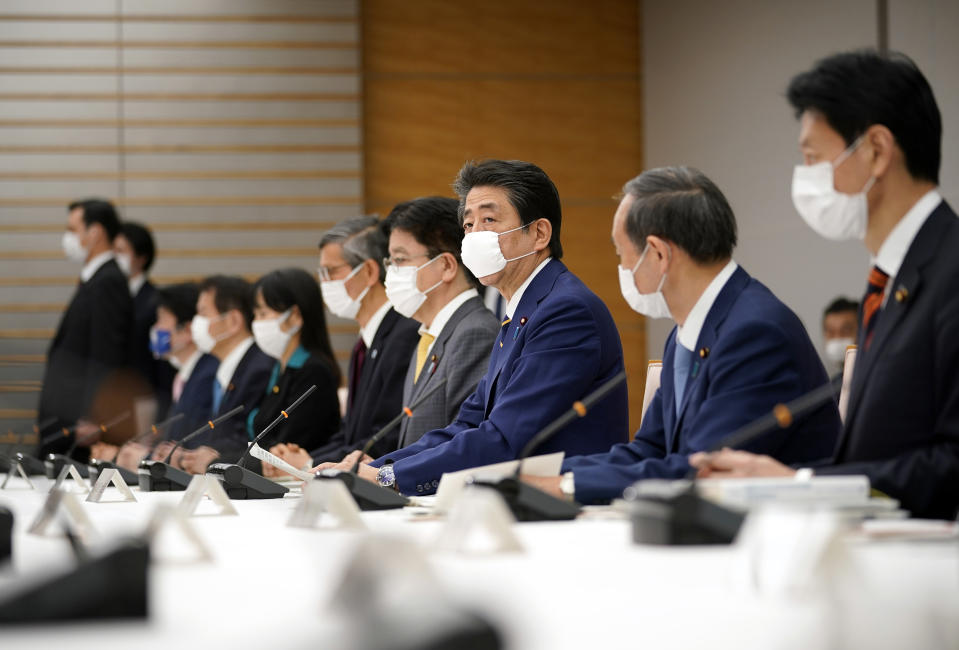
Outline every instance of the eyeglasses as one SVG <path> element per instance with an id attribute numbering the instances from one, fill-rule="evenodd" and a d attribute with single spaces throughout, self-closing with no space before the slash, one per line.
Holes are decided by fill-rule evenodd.
<path id="1" fill-rule="evenodd" d="M 319 266 L 317 270 L 321 281 L 326 282 L 331 280 L 331 275 L 336 272 L 337 269 L 345 267 L 349 267 L 349 264 L 345 263 L 329 267 Z"/>
<path id="2" fill-rule="evenodd" d="M 382 259 L 384 268 L 388 268 L 391 266 L 406 266 L 411 260 L 421 258 L 429 258 L 430 254 L 418 254 L 420 255 L 388 257 Z"/>

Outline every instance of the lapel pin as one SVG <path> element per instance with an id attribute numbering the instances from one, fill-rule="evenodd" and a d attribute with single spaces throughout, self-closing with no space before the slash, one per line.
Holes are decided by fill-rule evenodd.
<path id="1" fill-rule="evenodd" d="M 708 347 L 704 347 L 699 350 L 699 355 L 701 359 L 705 359 L 709 356 L 710 352 L 710 348 Z"/>
<path id="2" fill-rule="evenodd" d="M 909 294 L 908 290 L 904 286 L 900 285 L 900 287 L 895 291 L 894 296 L 896 301 L 900 303 L 904 303 L 908 300 Z"/>
<path id="3" fill-rule="evenodd" d="M 527 317 L 523 316 L 525 317 L 521 317 L 520 321 L 520 325 L 522 326 L 526 324 L 528 320 Z"/>
<path id="4" fill-rule="evenodd" d="M 279 392 L 279 388 L 278 385 L 274 385 L 272 391 L 275 394 Z"/>
<path id="5" fill-rule="evenodd" d="M 439 359 L 434 353 L 431 357 L 431 363 L 429 371 L 429 375 L 432 376 L 435 372 L 437 368 Z"/>
<path id="6" fill-rule="evenodd" d="M 375 360 L 377 358 L 378 354 L 378 349 L 376 349 L 374 348 L 371 352 L 371 359 Z"/>
<path id="7" fill-rule="evenodd" d="M 691 373 L 691 378 L 695 378 L 697 376 L 700 365 L 698 361 L 694 362 L 693 367 Z"/>
<path id="8" fill-rule="evenodd" d="M 228 385 L 227 390 L 228 392 L 232 392 L 234 389 L 235 388 L 233 383 L 232 382 Z"/>

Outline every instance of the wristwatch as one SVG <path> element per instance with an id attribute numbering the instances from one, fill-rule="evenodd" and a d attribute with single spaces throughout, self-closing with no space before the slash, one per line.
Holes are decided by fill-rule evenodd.
<path id="1" fill-rule="evenodd" d="M 379 470 L 376 477 L 377 483 L 382 487 L 391 488 L 395 489 L 395 476 L 394 469 L 392 464 L 384 464 Z"/>
<path id="2" fill-rule="evenodd" d="M 563 474 L 561 477 L 559 485 L 559 490 L 567 500 L 572 501 L 574 500 L 575 494 L 574 473 L 570 471 Z"/>

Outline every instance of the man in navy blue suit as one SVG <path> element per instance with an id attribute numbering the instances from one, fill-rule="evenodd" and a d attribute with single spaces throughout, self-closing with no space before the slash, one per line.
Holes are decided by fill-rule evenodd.
<path id="1" fill-rule="evenodd" d="M 731 258 L 738 234 L 734 214 L 720 190 L 700 171 L 683 167 L 650 170 L 625 184 L 624 196 L 614 216 L 612 236 L 620 261 L 620 287 L 631 308 L 651 318 L 671 318 L 677 323 L 666 343 L 660 384 L 633 441 L 600 454 L 565 459 L 562 477 L 545 478 L 523 477 L 546 491 L 587 503 L 606 502 L 621 495 L 625 488 L 639 479 L 684 477 L 690 469 L 689 455 L 718 443 L 738 428 L 770 412 L 776 404 L 787 402 L 829 381 L 815 348 L 797 316 Z M 830 402 L 805 419 L 757 439 L 748 447 L 790 462 L 801 462 L 821 457 L 832 449 L 841 424 L 835 402 Z"/>
<path id="2" fill-rule="evenodd" d="M 417 442 L 360 468 L 361 476 L 406 494 L 428 494 L 434 492 L 443 473 L 516 458 L 530 438 L 584 396 L 623 370 L 623 355 L 618 333 L 605 304 L 559 261 L 563 253 L 560 241 L 561 213 L 558 192 L 549 177 L 535 165 L 519 161 L 490 160 L 463 166 L 455 183 L 465 235 L 462 244 L 462 262 L 484 285 L 496 287 L 506 301 L 506 316 L 493 346 L 488 369 L 451 424 L 424 434 Z M 626 385 L 620 385 L 584 417 L 576 420 L 540 448 L 539 452 L 565 451 L 567 455 L 599 452 L 628 437 Z M 338 466 L 348 468 L 353 455 Z"/>
<path id="3" fill-rule="evenodd" d="M 831 56 L 792 80 L 787 95 L 800 121 L 800 148 L 806 163 L 795 168 L 792 192 L 796 210 L 815 231 L 829 239 L 861 239 L 874 260 L 860 310 L 858 347 L 844 429 L 832 454 L 814 466 L 815 474 L 865 474 L 874 488 L 896 499 L 916 517 L 955 519 L 959 505 L 959 232 L 959 219 L 937 190 L 941 153 L 941 116 L 930 85 L 916 65 L 904 55 L 860 51 Z M 693 458 L 703 476 L 788 476 L 796 471 L 767 456 L 727 451 Z"/>

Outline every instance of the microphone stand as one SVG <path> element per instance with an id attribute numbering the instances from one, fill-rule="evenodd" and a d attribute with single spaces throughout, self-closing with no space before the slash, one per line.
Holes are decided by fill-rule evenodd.
<path id="1" fill-rule="evenodd" d="M 88 463 L 90 478 L 94 481 L 98 479 L 101 472 L 107 469 L 116 469 L 119 473 L 124 481 L 127 485 L 138 485 L 139 481 L 138 473 L 120 466 L 116 462 L 122 448 L 122 444 L 118 449 L 116 454 L 112 460 L 91 459 Z M 161 422 L 151 425 L 150 430 L 134 438 L 129 442 L 138 443 L 151 434 L 155 435 L 163 431 L 171 425 L 184 417 L 185 413 L 179 413 Z"/>
<path id="2" fill-rule="evenodd" d="M 47 477 L 53 479 L 57 477 L 64 466 L 68 463 L 74 465 L 82 478 L 89 478 L 88 465 L 72 458 L 72 454 L 78 445 L 78 440 L 75 433 L 76 425 L 69 428 L 64 428 L 59 432 L 43 439 L 44 444 L 51 442 L 61 435 L 65 437 L 74 434 L 73 440 L 67 450 L 62 454 L 50 453 L 45 457 L 44 462 Z M 98 426 L 102 433 L 106 433 L 110 428 L 130 417 L 132 412 L 128 410 L 106 423 Z"/>

